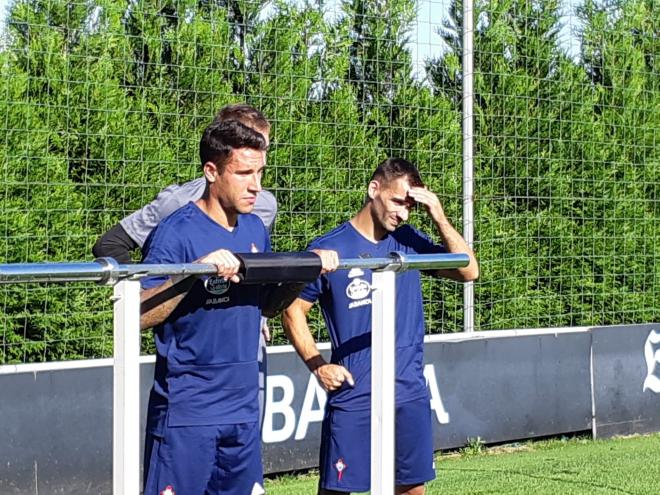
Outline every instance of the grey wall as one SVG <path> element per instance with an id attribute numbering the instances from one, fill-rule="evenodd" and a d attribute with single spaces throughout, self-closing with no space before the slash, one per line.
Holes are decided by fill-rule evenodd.
<path id="1" fill-rule="evenodd" d="M 599 437 L 660 431 L 660 325 L 600 327 L 592 329 L 593 347 L 593 385 L 595 414 L 594 423 L 594 435 Z"/>
<path id="2" fill-rule="evenodd" d="M 506 331 L 436 337 L 426 345 L 426 374 L 432 399 L 435 446 L 439 449 L 460 447 L 476 436 L 489 443 L 593 429 L 597 437 L 623 433 L 660 431 L 660 351 L 660 324 L 575 330 L 527 332 Z M 0 495 L 47 493 L 87 494 L 111 493 L 112 464 L 112 373 L 110 360 L 101 360 L 87 368 L 49 369 L 48 365 L 0 367 Z M 266 416 L 263 428 L 264 466 L 268 473 L 316 466 L 324 394 L 293 351 L 275 348 L 269 353 Z M 154 365 L 144 364 L 141 371 L 143 402 L 142 417 Z"/>
<path id="3" fill-rule="evenodd" d="M 435 366 L 441 396 L 450 420 L 435 429 L 435 446 L 441 448 L 453 448 L 465 445 L 468 438 L 480 437 L 486 444 L 510 440 L 591 429 L 591 402 L 589 360 L 590 333 L 585 332 L 554 335 L 541 335 L 500 338 L 430 344 L 426 346 L 426 360 Z"/>
<path id="4" fill-rule="evenodd" d="M 111 493 L 112 477 L 111 469 L 112 455 L 112 373 L 110 367 L 66 370 L 37 373 L 22 373 L 0 376 L 0 389 L 2 393 L 0 404 L 0 493 L 4 495 L 13 494 L 58 493 Z"/>

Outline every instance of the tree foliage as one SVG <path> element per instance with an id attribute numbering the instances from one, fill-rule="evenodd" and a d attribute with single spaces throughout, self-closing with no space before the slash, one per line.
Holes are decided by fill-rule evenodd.
<path id="1" fill-rule="evenodd" d="M 0 198 L 5 234 L 0 239 L 4 263 L 90 260 L 94 239 L 125 215 L 151 200 L 159 188 L 198 176 L 197 145 L 201 132 L 219 106 L 242 100 L 259 107 L 274 123 L 265 185 L 276 193 L 280 209 L 273 241 L 277 250 L 300 250 L 314 237 L 349 218 L 364 200 L 364 187 L 375 165 L 389 155 L 405 156 L 417 163 L 430 188 L 438 192 L 453 223 L 460 228 L 462 183 L 461 169 L 462 1 L 452 1 L 440 33 L 446 46 L 426 62 L 426 79 L 414 76 L 410 42 L 417 9 L 414 0 L 379 1 L 344 0 L 330 13 L 323 3 L 250 0 L 163 0 L 156 2 L 15 0 L 7 19 L 5 48 L 0 51 L 3 191 Z M 578 7 L 580 57 L 568 56 L 560 38 L 561 18 L 559 0 L 480 0 L 475 3 L 475 231 L 482 276 L 476 287 L 478 329 L 644 322 L 657 319 L 659 274 L 658 191 L 660 168 L 656 138 L 660 116 L 657 68 L 659 12 L 652 0 L 586 1 Z M 109 290 L 80 284 L 61 286 L 3 286 L 3 328 L 0 338 L 0 363 L 108 356 L 111 351 Z M 428 326 L 434 332 L 462 330 L 461 287 L 450 282 L 426 282 L 424 287 Z M 412 222 L 428 231 L 427 218 L 419 211 Z M 326 333 L 317 319 L 319 338 Z"/>

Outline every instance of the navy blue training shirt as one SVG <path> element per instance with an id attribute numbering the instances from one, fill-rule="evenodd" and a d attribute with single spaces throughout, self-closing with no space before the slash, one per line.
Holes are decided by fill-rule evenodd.
<path id="1" fill-rule="evenodd" d="M 299 297 L 309 302 L 319 301 L 332 343 L 332 363 L 341 364 L 349 370 L 354 377 L 355 387 L 345 384 L 338 390 L 329 394 L 328 401 L 334 407 L 346 410 L 370 409 L 371 376 L 371 270 L 353 269 L 338 271 L 323 275 L 316 281 L 307 285 Z M 419 270 L 396 274 L 396 399 L 399 404 L 418 399 L 428 397 L 423 371 L 423 341 L 425 330 Z M 339 258 L 384 257 L 395 251 L 413 254 L 440 253 L 445 252 L 444 246 L 433 243 L 427 236 L 408 225 L 403 225 L 377 243 L 370 241 L 357 231 L 349 221 L 317 239 L 310 244 L 309 249 L 319 248 L 337 250 Z"/>
<path id="2" fill-rule="evenodd" d="M 257 358 L 261 315 L 259 286 L 235 284 L 216 276 L 206 276 L 198 279 L 164 323 L 154 328 L 157 357 L 154 384 L 150 398 L 149 423 L 157 430 L 166 419 L 168 426 L 184 426 L 230 424 L 258 421 L 258 365 Z M 239 215 L 235 228 L 231 232 L 217 223 L 191 202 L 163 220 L 148 239 L 144 248 L 144 263 L 189 263 L 219 248 L 238 253 L 271 251 L 269 237 L 262 221 L 255 214 Z M 168 277 L 152 277 L 142 280 L 142 288 L 156 287 L 166 281 Z"/>

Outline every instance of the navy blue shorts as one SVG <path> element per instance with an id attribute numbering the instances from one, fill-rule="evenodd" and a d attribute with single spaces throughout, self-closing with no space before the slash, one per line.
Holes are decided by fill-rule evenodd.
<path id="1" fill-rule="evenodd" d="M 145 449 L 145 486 L 144 495 L 212 495 L 216 494 L 255 495 L 263 494 L 263 471 L 261 459 L 260 429 L 258 422 L 233 425 L 198 426 L 173 427 L 163 426 L 162 435 L 147 433 Z"/>
<path id="2" fill-rule="evenodd" d="M 323 423 L 320 456 L 320 486 L 326 489 L 347 492 L 364 492 L 370 490 L 370 466 L 371 454 L 370 449 L 371 421 L 370 410 L 344 411 L 327 406 Z M 397 486 L 420 484 L 435 479 L 435 472 L 433 454 L 433 442 L 431 412 L 429 400 L 425 398 L 396 406 L 396 473 L 395 482 Z"/>

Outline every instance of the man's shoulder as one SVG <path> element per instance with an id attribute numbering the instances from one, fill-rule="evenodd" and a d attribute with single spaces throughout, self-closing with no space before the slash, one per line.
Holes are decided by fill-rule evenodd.
<path id="1" fill-rule="evenodd" d="M 158 194 L 155 200 L 156 202 L 165 200 L 171 197 L 182 198 L 183 204 L 199 199 L 202 195 L 206 187 L 206 179 L 202 176 L 184 183 L 182 184 L 172 184 L 162 189 Z"/>
<path id="2" fill-rule="evenodd" d="M 422 234 L 420 230 L 417 229 L 411 225 L 406 223 L 400 226 L 395 230 L 393 235 L 398 236 L 405 236 L 418 235 Z"/>
<path id="3" fill-rule="evenodd" d="M 253 213 L 248 213 L 244 214 L 241 214 L 238 221 L 248 229 L 261 231 L 266 229 L 263 221 L 261 217 Z"/>
<path id="4" fill-rule="evenodd" d="M 344 223 L 324 234 L 314 239 L 310 244 L 310 248 L 317 248 L 332 247 L 344 241 L 346 238 L 352 234 L 349 222 L 344 222 Z"/>
<path id="5" fill-rule="evenodd" d="M 158 193 L 157 197 L 145 206 L 120 220 L 120 224 L 129 235 L 138 245 L 142 246 L 150 232 L 156 227 L 161 220 L 189 202 L 199 199 L 203 194 L 205 187 L 205 178 L 201 177 L 185 183 L 171 185 L 163 189 Z"/>
<path id="6" fill-rule="evenodd" d="M 391 248 L 412 253 L 442 253 L 447 251 L 442 244 L 437 243 L 427 234 L 407 224 L 400 227 L 392 234 L 392 238 L 395 244 Z"/>
<path id="7" fill-rule="evenodd" d="M 398 242 L 402 244 L 409 244 L 421 238 L 428 240 L 430 238 L 426 234 L 409 224 L 404 224 L 399 227 L 392 233 L 392 237 Z"/>
<path id="8" fill-rule="evenodd" d="M 160 260 L 162 253 L 166 252 L 170 254 L 175 253 L 182 253 L 192 245 L 196 245 L 199 241 L 203 241 L 206 234 L 203 228 L 200 228 L 200 221 L 203 221 L 202 212 L 194 203 L 190 202 L 163 219 L 149 235 L 143 247 L 143 253 L 145 259 L 155 256 L 155 259 Z M 175 260 L 177 262 L 184 262 L 184 258 Z M 169 262 L 175 262 L 172 258 Z"/>
<path id="9" fill-rule="evenodd" d="M 189 228 L 194 228 L 196 224 L 190 220 L 192 220 L 199 216 L 201 212 L 197 206 L 193 202 L 189 202 L 178 209 L 171 213 L 162 220 L 157 227 L 157 229 L 177 229 L 177 231 L 184 231 Z"/>
<path id="10" fill-rule="evenodd" d="M 253 212 L 256 215 L 261 218 L 268 231 L 271 231 L 277 212 L 277 202 L 275 196 L 270 191 L 262 190 L 257 196 Z"/>

